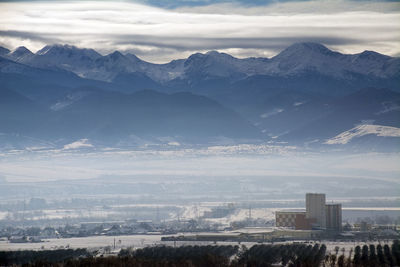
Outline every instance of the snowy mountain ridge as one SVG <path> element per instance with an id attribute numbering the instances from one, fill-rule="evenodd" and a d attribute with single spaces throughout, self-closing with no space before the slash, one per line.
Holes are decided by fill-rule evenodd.
<path id="1" fill-rule="evenodd" d="M 215 51 L 210 51 L 204 54 L 200 53 L 193 54 L 186 59 L 172 61 L 165 64 L 156 64 L 147 62 L 130 53 L 124 54 L 118 51 L 102 56 L 93 49 L 79 48 L 69 45 L 48 45 L 34 54 L 24 47 L 20 47 L 9 53 L 2 49 L 3 56 L 17 62 L 36 67 L 46 68 L 55 67 L 73 72 L 82 77 L 105 81 L 112 81 L 120 73 L 131 73 L 138 72 L 146 75 L 155 81 L 163 83 L 176 79 L 188 79 L 195 73 L 206 79 L 210 77 L 232 77 L 241 78 L 256 75 L 287 76 L 299 75 L 311 71 L 338 78 L 348 78 L 354 75 L 369 75 L 382 78 L 400 75 L 400 58 L 394 58 L 371 51 L 366 51 L 356 54 L 343 54 L 331 50 L 321 44 L 315 43 L 297 43 L 290 46 L 277 55 L 271 58 L 249 58 L 239 59 L 228 54 Z"/>
<path id="2" fill-rule="evenodd" d="M 173 142 L 184 143 L 209 142 L 219 144 L 226 142 L 221 140 L 282 143 L 297 145 L 330 147 L 337 149 L 331 144 L 345 144 L 367 148 L 393 150 L 400 141 L 398 130 L 400 126 L 400 60 L 371 51 L 348 55 L 333 51 L 320 44 L 312 43 L 299 43 L 291 46 L 272 58 L 249 58 L 241 59 L 216 51 L 194 54 L 185 59 L 174 60 L 165 64 L 154 64 L 142 60 L 135 55 L 116 51 L 104 56 L 91 49 L 83 49 L 68 45 L 49 45 L 34 54 L 23 46 L 12 51 L 0 47 L 0 121 L 5 135 L 1 139 L 17 146 L 23 143 L 34 144 L 26 138 L 17 138 L 22 135 L 50 142 L 62 140 L 69 144 L 77 140 L 91 139 L 94 144 L 112 145 L 135 144 L 131 136 L 138 136 L 144 140 L 155 140 L 169 136 Z M 47 121 L 48 127 L 38 127 Z M 361 121 L 365 124 L 357 126 Z"/>

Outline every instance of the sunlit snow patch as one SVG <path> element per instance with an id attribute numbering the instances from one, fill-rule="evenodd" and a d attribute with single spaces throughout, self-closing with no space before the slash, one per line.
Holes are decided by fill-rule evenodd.
<path id="1" fill-rule="evenodd" d="M 385 137 L 400 137 L 400 128 L 386 126 L 376 125 L 363 124 L 355 127 L 336 136 L 332 138 L 327 140 L 324 144 L 346 144 L 350 142 L 353 138 L 360 137 L 371 134 L 378 136 Z"/>
<path id="2" fill-rule="evenodd" d="M 272 111 L 265 113 L 264 113 L 259 116 L 264 119 L 264 118 L 268 118 L 269 117 L 280 113 L 284 111 L 284 109 L 278 108 L 277 108 Z"/>
<path id="3" fill-rule="evenodd" d="M 295 106 L 299 106 L 305 103 L 306 102 L 296 102 L 292 105 Z"/>
<path id="4" fill-rule="evenodd" d="M 66 145 L 65 144 L 63 150 L 75 149 L 93 147 L 93 145 L 89 143 L 88 144 L 88 139 L 81 139 L 79 140 L 74 142 Z"/>

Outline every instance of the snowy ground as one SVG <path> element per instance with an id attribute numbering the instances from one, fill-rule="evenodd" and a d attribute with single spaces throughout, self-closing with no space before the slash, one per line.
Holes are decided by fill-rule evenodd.
<path id="1" fill-rule="evenodd" d="M 250 247 L 260 243 L 248 242 L 225 242 L 185 241 L 179 241 L 175 242 L 171 241 L 161 241 L 161 237 L 166 235 L 132 235 L 130 236 L 100 236 L 76 238 L 46 239 L 40 243 L 10 243 L 4 240 L 0 240 L 0 251 L 11 250 L 42 250 L 68 248 L 80 248 L 97 249 L 109 246 L 113 250 L 117 251 L 122 248 L 132 247 L 135 248 L 140 248 L 148 246 L 161 245 L 161 244 L 173 246 L 196 245 L 244 245 Z M 324 241 L 320 242 L 306 241 L 294 241 L 298 243 L 305 243 L 313 246 L 316 243 L 326 244 L 328 253 L 335 253 L 335 247 L 340 247 L 339 255 L 343 253 L 343 247 L 346 257 L 351 249 L 356 247 L 357 245 L 362 246 L 366 244 L 377 244 L 381 243 L 382 245 L 387 243 L 391 244 L 391 241 L 359 242 L 360 241 L 350 242 L 342 242 Z M 273 244 L 278 244 L 293 243 L 293 240 L 289 242 L 276 242 Z M 114 240 L 116 245 L 114 250 Z"/>

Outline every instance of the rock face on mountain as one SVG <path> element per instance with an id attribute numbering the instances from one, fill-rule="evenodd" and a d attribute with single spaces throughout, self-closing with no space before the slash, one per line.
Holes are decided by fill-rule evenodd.
<path id="1" fill-rule="evenodd" d="M 333 51 L 318 43 L 296 43 L 271 58 L 249 58 L 241 59 L 215 51 L 194 54 L 185 59 L 175 60 L 165 64 L 155 64 L 144 61 L 132 54 L 126 54 L 116 51 L 104 56 L 94 50 L 67 45 L 48 45 L 34 54 L 23 46 L 11 51 L 0 46 L 0 93 L 3 99 L 0 103 L 2 140 L 12 139 L 13 144 L 35 138 L 44 142 L 89 138 L 95 142 L 109 145 L 128 144 L 138 140 L 176 140 L 189 143 L 208 143 L 227 138 L 233 142 L 286 142 L 299 145 L 314 144 L 325 146 L 353 144 L 372 136 L 398 140 L 397 136 L 386 136 L 381 132 L 393 132 L 393 128 L 400 128 L 400 59 L 369 51 L 350 55 Z M 345 136 L 353 136 L 345 142 L 332 140 L 342 140 Z M 364 133 L 351 135 L 348 131 Z M 21 139 L 15 136 L 26 136 Z"/>

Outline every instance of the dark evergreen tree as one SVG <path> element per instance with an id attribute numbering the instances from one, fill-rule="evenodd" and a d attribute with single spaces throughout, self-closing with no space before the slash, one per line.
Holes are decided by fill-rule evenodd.
<path id="1" fill-rule="evenodd" d="M 380 266 L 386 266 L 386 264 L 387 264 L 383 253 L 383 249 L 381 244 L 378 244 L 377 247 L 377 254 L 378 262 Z"/>
<path id="2" fill-rule="evenodd" d="M 363 245 L 362 250 L 361 258 L 361 262 L 362 266 L 366 267 L 369 266 L 368 263 L 369 256 L 368 253 L 369 250 L 367 245 Z"/>
<path id="3" fill-rule="evenodd" d="M 357 266 L 361 266 L 361 250 L 360 246 L 356 246 L 355 248 L 353 262 L 354 266 L 359 267 Z"/>
<path id="4" fill-rule="evenodd" d="M 394 240 L 392 246 L 392 257 L 395 262 L 395 264 L 400 265 L 400 244 L 399 240 Z"/>
<path id="5" fill-rule="evenodd" d="M 384 248 L 384 254 L 387 262 L 390 267 L 394 266 L 394 263 L 390 249 L 387 243 L 386 245 L 385 243 Z"/>
<path id="6" fill-rule="evenodd" d="M 374 267 L 374 266 L 378 266 L 378 260 L 375 249 L 375 245 L 374 244 L 370 244 L 369 247 L 369 266 Z"/>

